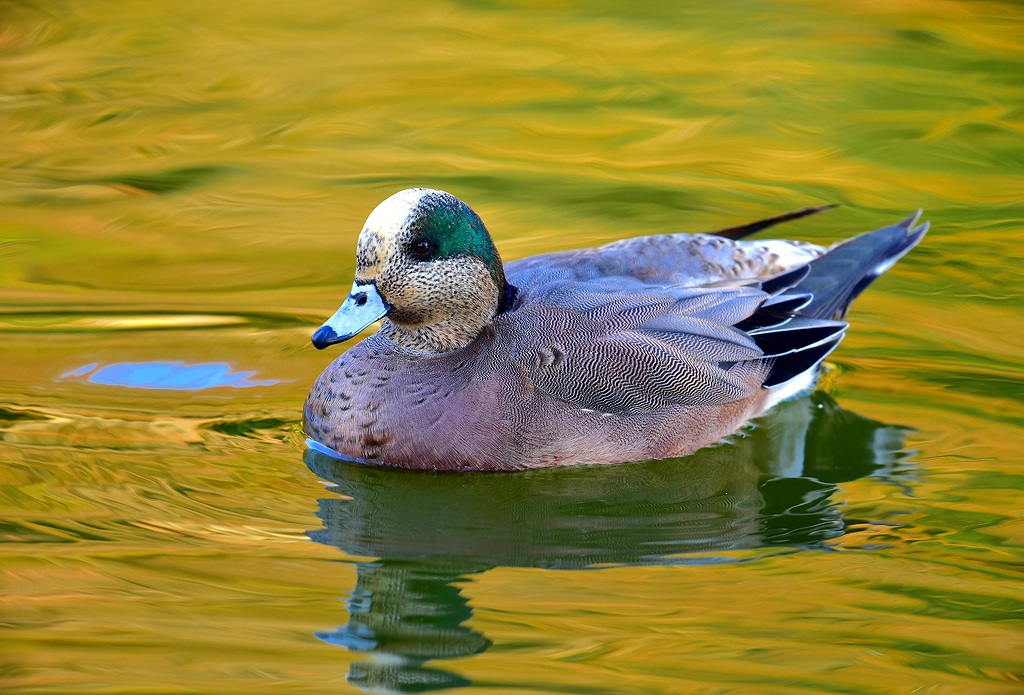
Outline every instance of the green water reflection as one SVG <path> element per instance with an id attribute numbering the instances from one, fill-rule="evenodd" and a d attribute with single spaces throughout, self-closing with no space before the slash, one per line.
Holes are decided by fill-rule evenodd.
<path id="1" fill-rule="evenodd" d="M 378 558 L 358 565 L 357 581 L 348 601 L 350 623 L 332 632 L 317 633 L 322 639 L 373 659 L 353 662 L 349 680 L 368 692 L 413 692 L 469 685 L 467 678 L 425 664 L 432 660 L 471 656 L 488 648 L 490 639 L 465 624 L 473 615 L 461 585 L 467 577 L 500 566 L 577 570 L 604 566 L 727 563 L 753 559 L 771 550 L 828 549 L 828 541 L 843 536 L 847 522 L 833 497 L 840 483 L 874 475 L 901 486 L 912 469 L 904 448 L 905 428 L 883 424 L 841 409 L 829 396 L 819 392 L 781 404 L 740 437 L 685 458 L 615 466 L 541 470 L 507 475 L 420 474 L 350 464 L 307 449 L 306 466 L 331 485 L 332 496 L 318 501 L 324 528 L 308 533 L 314 541 L 336 547 L 347 555 Z"/>

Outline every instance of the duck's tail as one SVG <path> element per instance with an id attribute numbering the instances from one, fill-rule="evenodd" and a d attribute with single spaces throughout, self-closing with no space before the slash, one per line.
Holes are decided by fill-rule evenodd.
<path id="1" fill-rule="evenodd" d="M 772 367 L 763 385 L 773 389 L 775 402 L 812 385 L 819 363 L 841 342 L 847 326 L 842 320 L 851 302 L 874 280 L 919 242 L 929 228 L 927 223 L 917 224 L 922 213 L 918 212 L 899 223 L 869 232 L 840 243 L 815 260 L 762 282 L 760 288 L 771 296 L 751 315 L 734 326 L 748 334 L 771 361 Z"/>
<path id="2" fill-rule="evenodd" d="M 824 255 L 810 263 L 811 274 L 789 291 L 813 294 L 813 299 L 799 314 L 826 319 L 840 319 L 844 317 L 852 301 L 875 279 L 891 267 L 906 253 L 918 243 L 928 230 L 929 223 L 917 224 L 923 211 L 919 211 L 899 223 L 866 233 L 837 244 Z M 781 223 L 798 219 L 835 208 L 836 203 L 822 206 L 805 208 L 746 224 L 712 232 L 712 235 L 738 240 Z"/>
<path id="3" fill-rule="evenodd" d="M 929 222 L 917 224 L 922 212 L 918 211 L 900 223 L 862 234 L 838 244 L 809 264 L 810 273 L 794 287 L 794 291 L 813 295 L 810 302 L 799 311 L 800 315 L 823 319 L 842 319 L 854 299 L 873 281 L 892 266 L 922 239 L 929 227 Z"/>

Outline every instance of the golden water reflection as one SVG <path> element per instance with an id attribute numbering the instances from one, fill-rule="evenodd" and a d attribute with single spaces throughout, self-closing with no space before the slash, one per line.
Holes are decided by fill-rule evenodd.
<path id="1" fill-rule="evenodd" d="M 426 0 L 411 2 L 250 0 L 244 7 L 201 0 L 53 2 L 19 0 L 0 4 L 0 630 L 0 690 L 43 692 L 334 692 L 350 663 L 366 688 L 397 659 L 392 677 L 429 682 L 416 668 L 442 670 L 437 685 L 502 680 L 489 692 L 582 692 L 887 693 L 929 690 L 947 695 L 1003 695 L 1021 683 L 1020 585 L 1024 376 L 1020 250 L 1024 244 L 1024 8 L 1001 0 L 795 0 L 721 3 Z M 923 208 L 934 225 L 927 239 L 857 301 L 827 389 L 846 409 L 913 428 L 914 466 L 870 470 L 871 453 L 823 423 L 787 440 L 768 434 L 773 419 L 728 446 L 676 462 L 508 476 L 501 483 L 343 468 L 322 471 L 350 500 L 322 490 L 302 461 L 301 403 L 330 357 L 309 346 L 309 333 L 336 307 L 352 280 L 355 240 L 368 213 L 386 196 L 411 185 L 447 188 L 479 211 L 506 260 L 644 234 L 716 229 L 806 206 L 840 202 L 840 208 L 779 230 L 780 235 L 827 244 Z M 165 380 L 60 378 L 87 365 L 223 365 L 272 385 L 171 390 Z M 323 643 L 343 617 L 328 614 L 341 587 L 353 588 L 351 651 Z M 319 545 L 306 539 L 317 497 L 325 497 Z M 882 426 L 880 450 L 901 448 Z"/>

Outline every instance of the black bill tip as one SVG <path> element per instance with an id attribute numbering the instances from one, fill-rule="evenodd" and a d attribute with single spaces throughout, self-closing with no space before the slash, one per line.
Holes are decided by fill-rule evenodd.
<path id="1" fill-rule="evenodd" d="M 319 350 L 325 349 L 331 345 L 342 342 L 344 339 L 340 336 L 328 325 L 323 325 L 312 335 L 312 343 L 315 348 Z"/>

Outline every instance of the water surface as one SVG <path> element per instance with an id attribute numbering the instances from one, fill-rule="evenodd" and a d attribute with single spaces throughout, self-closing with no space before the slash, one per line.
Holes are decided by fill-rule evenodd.
<path id="1" fill-rule="evenodd" d="M 514 693 L 1012 693 L 1024 678 L 1024 612 L 1021 601 L 1024 336 L 1021 245 L 1024 235 L 1024 14 L 1016 3 L 962 2 L 594 3 L 543 2 L 301 3 L 41 3 L 0 3 L 0 505 L 0 681 L 5 692 L 405 692 L 459 688 Z M 649 233 L 716 229 L 810 205 L 842 205 L 780 232 L 824 244 L 902 218 L 920 206 L 934 225 L 925 241 L 859 299 L 820 390 L 792 402 L 722 445 L 674 461 L 493 476 L 428 475 L 354 468 L 306 451 L 298 419 L 307 388 L 332 356 L 312 350 L 308 335 L 337 307 L 352 278 L 355 239 L 366 214 L 387 195 L 414 184 L 448 189 L 480 212 L 506 259 Z"/>

